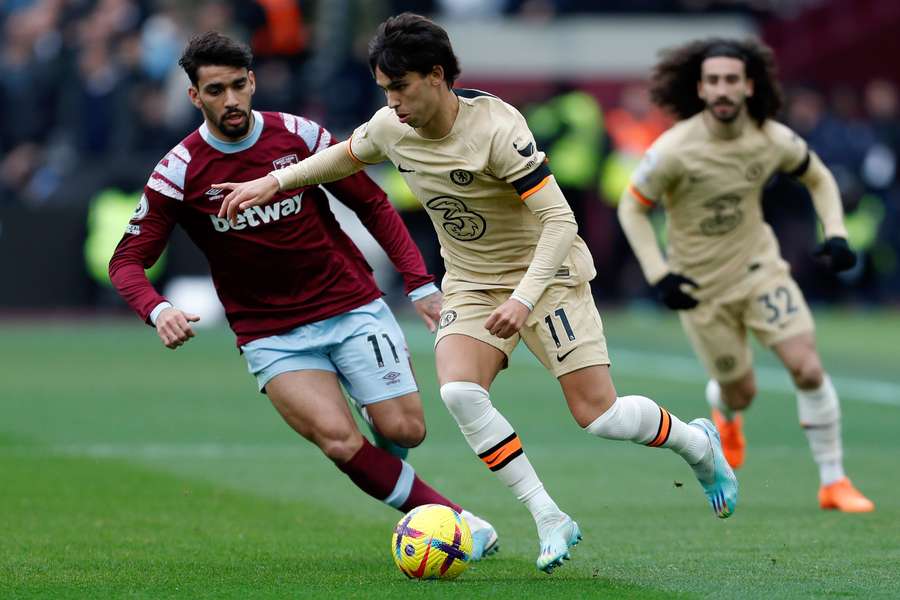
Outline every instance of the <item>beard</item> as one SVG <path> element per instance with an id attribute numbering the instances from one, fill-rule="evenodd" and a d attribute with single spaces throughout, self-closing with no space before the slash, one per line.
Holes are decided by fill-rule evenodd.
<path id="1" fill-rule="evenodd" d="M 721 122 L 726 123 L 731 123 L 737 118 L 741 111 L 742 104 L 737 104 L 730 100 L 725 98 L 720 98 L 712 103 L 707 103 L 706 106 L 711 115 Z M 732 109 L 727 112 L 719 112 L 723 107 Z"/>
<path id="2" fill-rule="evenodd" d="M 209 121 L 216 123 L 217 127 L 222 134 L 228 138 L 237 139 L 246 136 L 249 130 L 250 124 L 249 112 L 238 109 L 233 109 L 222 114 L 220 118 L 216 119 L 214 114 L 204 105 L 203 110 Z M 244 117 L 241 123 L 237 126 L 227 123 L 226 119 L 235 115 L 239 115 Z"/>

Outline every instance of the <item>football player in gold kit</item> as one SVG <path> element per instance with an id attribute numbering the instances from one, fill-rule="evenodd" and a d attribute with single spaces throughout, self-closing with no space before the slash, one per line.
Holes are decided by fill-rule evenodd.
<path id="1" fill-rule="evenodd" d="M 808 188 L 826 238 L 818 253 L 835 273 L 853 267 L 856 257 L 848 246 L 839 191 L 832 175 L 801 138 L 784 125 L 772 119 L 782 103 L 771 50 L 757 42 L 711 39 L 693 42 L 666 52 L 654 72 L 650 91 L 656 103 L 682 119 L 660 137 L 646 153 L 620 203 L 618 217 L 647 278 L 667 307 L 677 310 L 690 341 L 711 377 L 705 391 L 730 464 L 736 469 L 743 463 L 745 446 L 741 415 L 757 393 L 746 331 L 773 350 L 790 373 L 796 389 L 799 419 L 820 472 L 819 506 L 849 512 L 873 511 L 875 505 L 854 488 L 843 471 L 839 398 L 817 355 L 812 315 L 780 252 L 777 240 L 762 216 L 761 195 L 765 183 L 778 172 L 795 178 Z M 668 248 L 664 258 L 646 213 L 658 205 L 666 211 Z"/>
<path id="2" fill-rule="evenodd" d="M 439 238 L 446 267 L 435 352 L 441 397 L 472 449 L 531 512 L 541 540 L 537 568 L 549 572 L 560 565 L 581 537 L 577 523 L 558 508 L 538 478 L 513 427 L 492 404 L 488 390 L 520 339 L 559 381 L 573 417 L 588 434 L 674 450 L 690 464 L 716 514 L 723 519 L 735 510 L 738 484 L 724 456 L 715 426 L 706 418 L 685 423 L 645 396 L 618 396 L 612 382 L 602 324 L 587 283 L 596 275 L 589 251 L 577 234 L 575 218 L 521 114 L 516 109 L 487 92 L 452 88 L 460 70 L 445 30 L 423 17 L 407 13 L 385 20 L 370 44 L 369 61 L 377 83 L 385 92 L 387 104 L 346 140 L 300 163 L 251 182 L 221 184 L 230 191 L 219 214 L 231 218 L 240 210 L 269 201 L 277 191 L 342 178 L 371 164 L 391 160 L 428 212 Z"/>

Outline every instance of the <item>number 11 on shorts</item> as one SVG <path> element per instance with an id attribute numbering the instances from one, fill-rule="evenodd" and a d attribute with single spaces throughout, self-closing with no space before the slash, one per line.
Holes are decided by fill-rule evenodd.
<path id="1" fill-rule="evenodd" d="M 372 346 L 377 365 L 380 368 L 384 366 L 384 361 L 377 335 L 368 335 L 367 340 Z M 382 336 L 387 343 L 394 359 L 398 365 L 400 361 L 395 346 L 388 335 L 383 333 Z"/>
<path id="2" fill-rule="evenodd" d="M 557 308 L 554 312 L 559 321 L 560 321 L 569 341 L 574 341 L 576 338 L 566 314 L 564 308 Z M 561 344 L 555 327 L 553 323 L 552 315 L 547 315 L 545 318 L 545 322 L 557 347 L 560 348 Z"/>

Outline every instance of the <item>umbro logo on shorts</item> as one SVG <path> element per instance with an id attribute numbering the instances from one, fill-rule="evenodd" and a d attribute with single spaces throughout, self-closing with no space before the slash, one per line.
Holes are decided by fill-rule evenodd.
<path id="1" fill-rule="evenodd" d="M 402 373 L 392 371 L 383 376 L 382 379 L 386 381 L 388 386 L 390 385 L 398 383 Z"/>

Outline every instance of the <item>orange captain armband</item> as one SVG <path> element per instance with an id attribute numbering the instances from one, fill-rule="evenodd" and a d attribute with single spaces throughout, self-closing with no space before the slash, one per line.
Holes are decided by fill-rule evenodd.
<path id="1" fill-rule="evenodd" d="M 523 201 L 541 189 L 548 183 L 552 174 L 545 160 L 530 173 L 521 178 L 510 183 Z"/>
<path id="2" fill-rule="evenodd" d="M 641 204 L 647 207 L 651 207 L 651 208 L 656 206 L 656 201 L 650 199 L 643 195 L 637 188 L 634 184 L 629 184 L 628 190 L 637 201 Z"/>
<path id="3" fill-rule="evenodd" d="M 352 159 L 358 163 L 365 165 L 373 165 L 378 163 L 370 163 L 362 160 L 353 152 L 352 147 L 352 136 L 347 139 L 347 151 L 349 155 Z"/>

